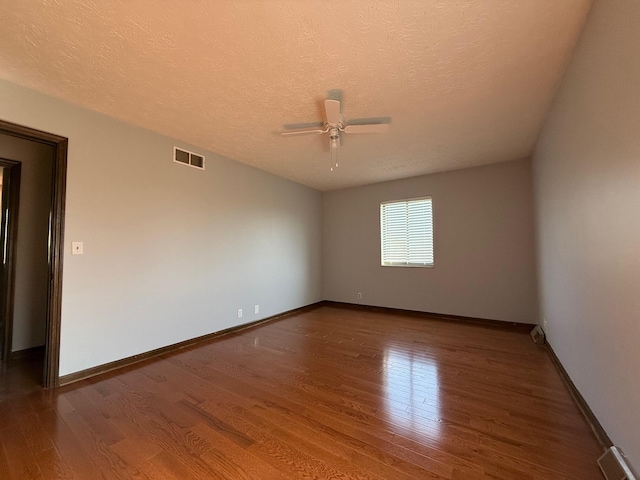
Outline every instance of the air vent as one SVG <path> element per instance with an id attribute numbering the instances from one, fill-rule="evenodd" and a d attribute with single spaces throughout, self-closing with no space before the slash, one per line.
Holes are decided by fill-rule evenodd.
<path id="1" fill-rule="evenodd" d="M 544 344 L 545 342 L 545 336 L 544 332 L 541 327 L 537 325 L 534 328 L 530 333 L 531 336 L 535 344 Z"/>
<path id="2" fill-rule="evenodd" d="M 205 169 L 205 157 L 201 155 L 191 152 L 185 150 L 174 146 L 174 154 L 173 158 L 174 162 L 179 163 L 197 168 L 203 170 Z"/>
<path id="3" fill-rule="evenodd" d="M 599 466 L 607 480 L 637 480 L 640 478 L 635 471 L 622 451 L 615 446 L 611 446 L 598 460 Z"/>

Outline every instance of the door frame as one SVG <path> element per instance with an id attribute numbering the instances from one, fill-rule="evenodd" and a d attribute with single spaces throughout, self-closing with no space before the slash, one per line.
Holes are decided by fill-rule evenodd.
<path id="1" fill-rule="evenodd" d="M 45 359 L 43 379 L 43 385 L 45 389 L 59 387 L 59 372 L 62 284 L 62 273 L 64 249 L 64 228 L 66 189 L 66 182 L 68 139 L 64 137 L 0 120 L 0 133 L 53 146 L 54 150 L 51 203 L 49 233 L 49 276 L 47 302 L 46 337 L 45 344 Z"/>
<path id="2" fill-rule="evenodd" d="M 0 157 L 0 167 L 4 168 L 2 192 L 2 207 L 0 215 L 5 216 L 4 222 L 0 220 L 0 226 L 4 228 L 4 232 L 0 232 L 0 247 L 5 249 L 5 268 L 2 273 L 2 287 L 0 294 L 5 298 L 6 302 L 0 315 L 4 316 L 4 331 L 2 335 L 2 356 L 1 361 L 5 362 L 9 360 L 12 348 L 13 319 L 15 280 L 15 256 L 17 240 L 17 220 L 19 216 L 19 198 L 21 174 L 21 163 L 17 161 L 6 159 Z"/>

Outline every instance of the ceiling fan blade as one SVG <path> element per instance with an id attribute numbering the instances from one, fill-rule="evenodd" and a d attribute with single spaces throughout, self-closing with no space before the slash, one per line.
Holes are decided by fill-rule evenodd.
<path id="1" fill-rule="evenodd" d="M 365 124 L 363 125 L 348 125 L 344 127 L 343 131 L 346 133 L 383 133 L 387 132 L 388 128 L 388 124 Z"/>
<path id="2" fill-rule="evenodd" d="M 291 130 L 314 129 L 324 129 L 324 122 L 302 122 L 296 123 L 286 124 L 282 125 L 283 130 Z M 362 123 L 378 123 L 372 121 Z"/>
<path id="3" fill-rule="evenodd" d="M 296 130 L 290 130 L 282 132 L 281 133 L 282 136 L 297 135 L 325 134 L 328 131 L 324 129 L 298 129 Z"/>
<path id="4" fill-rule="evenodd" d="M 336 100 L 325 100 L 324 104 L 325 106 L 325 110 L 327 123 L 333 125 L 337 125 L 340 121 L 340 102 Z"/>

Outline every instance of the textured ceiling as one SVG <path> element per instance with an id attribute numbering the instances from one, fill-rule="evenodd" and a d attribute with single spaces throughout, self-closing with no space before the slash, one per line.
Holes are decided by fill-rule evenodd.
<path id="1" fill-rule="evenodd" d="M 67 0 L 0 0 L 3 21 L 0 31 L 0 77 L 208 149 L 225 156 L 321 190 L 332 189 L 527 157 L 532 150 L 546 113 L 591 4 L 590 0 L 501 0 L 331 1 L 309 0 L 269 1 Z M 330 172 L 327 136 L 281 137 L 278 133 L 283 125 L 322 121 L 322 100 L 340 94 L 345 118 L 391 117 L 389 133 L 377 135 L 349 135 L 339 150 L 340 168 Z"/>

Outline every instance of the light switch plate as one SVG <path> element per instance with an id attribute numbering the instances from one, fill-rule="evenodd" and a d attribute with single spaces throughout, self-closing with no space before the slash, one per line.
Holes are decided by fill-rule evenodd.
<path id="1" fill-rule="evenodd" d="M 72 242 L 72 254 L 75 255 L 83 255 L 83 242 Z"/>

